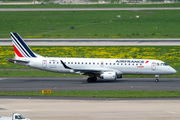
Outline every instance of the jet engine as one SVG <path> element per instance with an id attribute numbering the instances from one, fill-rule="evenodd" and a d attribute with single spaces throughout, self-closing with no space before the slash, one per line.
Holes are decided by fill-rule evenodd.
<path id="1" fill-rule="evenodd" d="M 101 78 L 105 80 L 116 80 L 117 78 L 116 72 L 104 72 L 104 73 L 100 75 L 100 79 Z"/>

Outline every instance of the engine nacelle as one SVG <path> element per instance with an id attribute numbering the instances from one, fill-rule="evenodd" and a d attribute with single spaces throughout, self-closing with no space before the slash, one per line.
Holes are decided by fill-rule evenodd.
<path id="1" fill-rule="evenodd" d="M 101 77 L 101 78 L 105 80 L 116 80 L 117 78 L 116 72 L 105 72 L 99 76 Z"/>

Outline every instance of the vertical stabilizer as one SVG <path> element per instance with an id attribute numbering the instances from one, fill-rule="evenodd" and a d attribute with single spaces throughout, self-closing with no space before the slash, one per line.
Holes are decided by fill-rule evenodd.
<path id="1" fill-rule="evenodd" d="M 11 31 L 11 37 L 15 53 L 16 57 L 26 57 L 30 58 L 43 57 L 39 55 L 34 53 L 33 52 L 24 41 L 20 36 L 18 33 L 12 33 Z"/>

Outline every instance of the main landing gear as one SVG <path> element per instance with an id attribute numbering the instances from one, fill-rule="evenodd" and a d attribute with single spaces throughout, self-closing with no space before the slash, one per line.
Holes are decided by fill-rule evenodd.
<path id="1" fill-rule="evenodd" d="M 159 78 L 158 80 L 159 76 L 160 75 L 155 75 L 155 79 L 156 77 L 155 82 L 159 82 Z"/>
<path id="2" fill-rule="evenodd" d="M 95 82 L 97 81 L 97 77 L 95 76 L 91 77 L 90 76 L 87 80 L 88 83 Z"/>

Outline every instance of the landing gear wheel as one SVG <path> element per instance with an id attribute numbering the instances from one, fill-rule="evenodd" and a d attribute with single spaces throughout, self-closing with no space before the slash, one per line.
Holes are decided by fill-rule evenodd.
<path id="1" fill-rule="evenodd" d="M 157 80 L 156 78 L 155 82 L 159 82 L 158 78 Z"/>
<path id="2" fill-rule="evenodd" d="M 89 77 L 87 80 L 88 83 L 95 82 L 97 81 L 97 77 Z"/>
<path id="3" fill-rule="evenodd" d="M 97 80 L 97 77 L 93 77 L 92 80 L 94 82 L 98 81 Z"/>
<path id="4" fill-rule="evenodd" d="M 92 78 L 88 78 L 87 81 L 89 83 L 91 83 L 93 81 Z"/>

